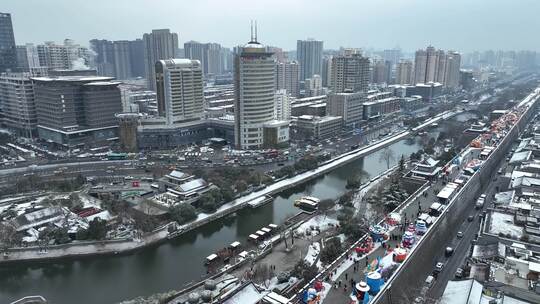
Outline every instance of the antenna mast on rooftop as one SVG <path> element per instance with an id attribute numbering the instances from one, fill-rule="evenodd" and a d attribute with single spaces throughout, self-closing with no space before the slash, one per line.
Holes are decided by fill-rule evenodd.
<path id="1" fill-rule="evenodd" d="M 255 20 L 255 29 L 254 38 L 254 42 L 257 42 L 257 20 Z"/>
<path id="2" fill-rule="evenodd" d="M 254 37 L 254 32 L 253 28 L 254 30 L 253 25 L 253 20 L 251 20 L 250 23 L 250 31 L 251 29 L 250 41 L 253 41 Z"/>

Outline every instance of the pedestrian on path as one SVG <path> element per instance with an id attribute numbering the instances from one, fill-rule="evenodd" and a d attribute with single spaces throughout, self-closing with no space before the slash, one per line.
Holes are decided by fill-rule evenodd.
<path id="1" fill-rule="evenodd" d="M 342 281 L 340 279 L 338 282 L 338 287 L 342 287 L 341 286 Z"/>
<path id="2" fill-rule="evenodd" d="M 345 273 L 345 280 L 349 279 L 348 278 L 348 273 Z"/>

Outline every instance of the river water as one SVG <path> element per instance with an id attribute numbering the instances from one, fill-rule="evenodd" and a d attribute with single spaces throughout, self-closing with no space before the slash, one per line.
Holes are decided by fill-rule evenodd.
<path id="1" fill-rule="evenodd" d="M 30 295 L 42 295 L 54 304 L 89 303 L 111 303 L 179 288 L 188 282 L 197 280 L 207 271 L 203 264 L 205 257 L 235 241 L 245 242 L 249 234 L 270 223 L 280 224 L 288 217 L 298 212 L 291 202 L 304 195 L 312 195 L 322 199 L 338 197 L 346 191 L 345 187 L 347 178 L 363 169 L 372 177 L 386 170 L 386 163 L 379 161 L 379 151 L 330 172 L 301 186 L 286 191 L 276 198 L 273 202 L 255 209 L 245 209 L 238 212 L 237 216 L 206 225 L 161 245 L 143 249 L 130 255 L 91 257 L 78 260 L 51 261 L 40 263 L 5 265 L 0 266 L 0 303 L 8 303 L 16 299 Z M 396 156 L 391 165 L 395 165 L 402 154 L 407 156 L 421 148 L 416 140 L 404 139 L 389 146 Z M 437 130 L 431 130 L 430 135 L 437 136 Z"/>

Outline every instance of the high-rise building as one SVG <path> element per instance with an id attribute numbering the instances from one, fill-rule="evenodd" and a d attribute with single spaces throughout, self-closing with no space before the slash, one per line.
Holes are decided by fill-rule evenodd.
<path id="1" fill-rule="evenodd" d="M 387 49 L 383 51 L 383 60 L 386 61 L 390 62 L 391 67 L 392 66 L 395 65 L 400 61 L 401 57 L 401 50 L 398 48 L 394 48 L 396 49 Z"/>
<path id="2" fill-rule="evenodd" d="M 291 119 L 291 100 L 289 95 L 287 91 L 283 89 L 279 90 L 277 90 L 275 94 L 276 99 L 275 108 L 275 116 L 274 118 L 278 120 L 282 120 L 286 121 Z"/>
<path id="3" fill-rule="evenodd" d="M 445 52 L 442 50 L 438 50 L 436 54 L 437 62 L 436 67 L 435 82 L 440 82 L 438 83 L 444 84 L 445 82 L 446 66 L 446 60 L 447 58 Z"/>
<path id="4" fill-rule="evenodd" d="M 419 83 L 423 83 L 427 80 L 426 79 L 427 55 L 427 52 L 424 50 L 417 50 L 415 54 L 414 71 L 414 84 Z"/>
<path id="5" fill-rule="evenodd" d="M 132 68 L 132 64 L 136 61 L 131 59 L 132 53 L 132 41 L 123 40 L 121 41 L 113 41 L 92 39 L 90 42 L 91 49 L 96 53 L 95 63 L 98 71 L 98 75 L 107 76 L 111 76 L 123 80 L 135 77 Z"/>
<path id="6" fill-rule="evenodd" d="M 34 138 L 37 134 L 36 130 L 37 126 L 37 121 L 34 96 L 33 84 L 27 73 L 5 73 L 0 76 L 0 108 L 2 112 L 2 125 L 6 128 L 12 131 L 18 135 L 30 138 Z"/>
<path id="7" fill-rule="evenodd" d="M 323 41 L 320 41 L 312 39 L 306 40 L 297 40 L 297 60 L 300 65 L 300 81 L 304 81 L 305 79 L 310 78 L 315 74 L 320 75 L 322 74 L 323 48 Z"/>
<path id="8" fill-rule="evenodd" d="M 65 39 L 63 44 L 59 44 L 49 41 L 42 45 L 37 46 L 38 57 L 40 66 L 48 68 L 50 70 L 67 70 L 88 69 L 94 60 L 92 53 L 86 48 L 74 43 L 71 39 Z"/>
<path id="9" fill-rule="evenodd" d="M 178 47 L 178 35 L 175 33 L 171 33 L 169 29 L 157 29 L 143 35 L 144 47 L 144 58 L 146 69 L 146 79 L 148 84 L 148 88 L 155 91 L 155 70 L 156 62 L 169 59 L 174 58 Z"/>
<path id="10" fill-rule="evenodd" d="M 376 84 L 390 83 L 391 69 L 391 62 L 387 61 L 379 60 L 375 62 L 374 61 L 373 67 L 372 82 Z"/>
<path id="11" fill-rule="evenodd" d="M 81 145 L 100 145 L 117 137 L 118 124 L 114 114 L 122 112 L 121 94 L 118 86 L 120 82 L 113 81 L 113 77 L 91 76 L 59 76 L 57 77 L 37 77 L 33 78 L 36 109 L 38 123 L 37 127 L 40 138 L 63 146 L 70 147 Z"/>
<path id="12" fill-rule="evenodd" d="M 333 93 L 328 96 L 327 105 L 326 111 L 328 116 L 339 116 L 343 118 L 343 124 L 346 126 L 354 127 L 359 125 L 363 115 L 363 103 L 365 99 L 364 96 L 366 95 L 362 92 L 349 92 L 345 93 Z"/>
<path id="13" fill-rule="evenodd" d="M 195 41 L 191 40 L 192 41 L 185 42 L 184 45 L 184 54 L 185 58 L 191 59 L 194 60 L 198 60 L 201 64 L 202 67 L 204 67 L 205 57 L 205 45 L 206 44 Z M 204 68 L 203 71 L 204 73 Z"/>
<path id="14" fill-rule="evenodd" d="M 114 42 L 107 40 L 92 39 L 90 42 L 90 47 L 96 54 L 95 61 L 98 75 L 105 76 L 109 76 L 113 77 L 116 75 L 115 70 L 115 66 L 114 62 L 115 58 L 114 53 Z"/>
<path id="15" fill-rule="evenodd" d="M 323 88 L 324 87 L 329 87 L 331 82 L 332 74 L 332 64 L 333 56 L 325 56 L 323 57 L 322 76 L 321 74 Z"/>
<path id="16" fill-rule="evenodd" d="M 267 47 L 269 51 L 269 52 L 273 53 L 273 56 L 278 63 L 287 61 L 287 53 L 282 50 L 284 49 L 277 47 L 269 46 Z"/>
<path id="17" fill-rule="evenodd" d="M 398 84 L 402 85 L 407 84 L 413 84 L 413 64 L 411 61 L 407 60 L 402 60 L 397 64 L 396 68 L 396 72 L 395 83 Z"/>
<path id="18" fill-rule="evenodd" d="M 424 83 L 437 82 L 442 84 L 446 87 L 455 88 L 459 86 L 459 71 L 461 63 L 461 56 L 459 53 L 452 51 L 446 52 L 442 50 L 435 50 L 434 47 L 430 46 L 423 50 L 418 50 L 415 57 L 414 78 L 415 83 Z"/>
<path id="19" fill-rule="evenodd" d="M 436 50 L 433 46 L 429 46 L 424 50 L 420 50 L 416 51 L 415 58 L 415 65 L 414 82 L 419 83 L 440 82 L 444 79 L 445 63 L 445 54 L 443 50 Z"/>
<path id="20" fill-rule="evenodd" d="M 144 48 L 144 43 L 142 39 L 137 39 L 129 41 L 130 60 L 131 72 L 131 77 L 145 77 Z"/>
<path id="21" fill-rule="evenodd" d="M 222 60 L 223 68 L 223 72 L 226 73 L 232 72 L 234 68 L 234 57 L 232 51 L 231 53 L 231 49 L 222 47 L 220 51 Z"/>
<path id="22" fill-rule="evenodd" d="M 263 147 L 264 143 L 264 125 L 274 119 L 275 95 L 275 62 L 271 52 L 267 51 L 266 47 L 258 42 L 255 35 L 249 42 L 239 49 L 235 56 L 235 69 L 234 73 L 235 95 L 235 143 L 237 148 L 242 149 L 259 149 Z"/>
<path id="23" fill-rule="evenodd" d="M 40 67 L 39 58 L 36 45 L 30 44 L 17 46 L 17 56 L 18 70 L 24 72 L 31 72 L 35 69 Z"/>
<path id="24" fill-rule="evenodd" d="M 16 47 L 11 16 L 9 13 L 0 13 L 0 73 L 10 70 L 14 72 L 17 67 L 16 54 Z"/>
<path id="25" fill-rule="evenodd" d="M 320 75 L 315 74 L 312 77 L 305 80 L 304 91 L 305 98 L 306 97 L 310 97 L 319 96 L 324 94 L 322 83 L 322 79 Z"/>
<path id="26" fill-rule="evenodd" d="M 426 63 L 426 71 L 424 83 L 432 82 L 436 82 L 437 81 L 439 69 L 438 68 L 439 62 L 440 52 L 436 51 L 435 48 L 430 46 L 426 50 L 427 54 Z"/>
<path id="27" fill-rule="evenodd" d="M 299 67 L 298 62 L 294 61 L 289 62 L 277 62 L 276 73 L 276 90 L 286 89 L 287 93 L 294 97 L 299 97 Z"/>
<path id="28" fill-rule="evenodd" d="M 465 90 L 470 90 L 474 87 L 475 83 L 473 72 L 472 70 L 460 70 L 460 86 Z"/>
<path id="29" fill-rule="evenodd" d="M 202 43 L 195 41 L 189 41 L 184 44 L 184 54 L 185 58 L 195 60 L 199 60 L 201 63 L 204 75 L 218 75 L 223 73 L 224 69 L 224 61 L 222 49 L 221 45 L 217 43 Z"/>
<path id="30" fill-rule="evenodd" d="M 335 56 L 332 60 L 332 76 L 330 85 L 334 93 L 339 93 L 349 91 L 358 92 L 367 90 L 369 83 L 369 73 L 370 63 L 369 58 L 363 56 L 357 53 L 351 53 Z"/>
<path id="31" fill-rule="evenodd" d="M 121 41 L 115 41 L 113 45 L 114 65 L 115 74 L 114 76 L 118 79 L 123 79 L 121 80 L 127 79 L 132 77 L 130 51 L 130 42 L 126 40 Z"/>
<path id="32" fill-rule="evenodd" d="M 204 111 L 203 79 L 201 63 L 197 60 L 185 59 L 169 59 L 167 60 L 161 60 L 156 63 L 155 74 L 156 72 L 156 87 L 158 103 L 158 114 L 166 119 L 166 123 L 170 125 L 181 122 L 200 119 L 203 117 Z"/>
<path id="33" fill-rule="evenodd" d="M 27 55 L 27 51 L 25 46 L 17 45 L 16 48 L 16 58 L 17 66 L 16 70 L 20 72 L 29 72 L 29 65 Z"/>
<path id="34" fill-rule="evenodd" d="M 205 46 L 205 56 L 206 54 L 205 67 L 204 65 L 206 75 L 218 75 L 223 73 L 223 67 L 221 55 L 221 45 L 217 43 L 207 43 Z"/>
<path id="35" fill-rule="evenodd" d="M 40 65 L 48 68 L 49 69 L 69 69 L 69 60 L 67 51 L 65 47 L 61 45 L 57 45 L 53 42 L 45 42 L 45 44 L 37 46 Z"/>
<path id="36" fill-rule="evenodd" d="M 445 74 L 443 83 L 446 87 L 451 88 L 455 88 L 459 87 L 460 83 L 460 76 L 461 56 L 459 53 L 452 51 L 448 51 L 446 56 L 445 65 Z"/>

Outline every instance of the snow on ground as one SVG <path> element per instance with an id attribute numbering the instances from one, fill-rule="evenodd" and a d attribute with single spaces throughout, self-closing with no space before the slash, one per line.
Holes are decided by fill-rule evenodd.
<path id="1" fill-rule="evenodd" d="M 324 164 L 317 168 L 274 183 L 259 191 L 256 191 L 225 204 L 218 208 L 213 215 L 202 213 L 198 214 L 197 219 L 194 221 L 184 225 L 183 227 L 205 220 L 210 216 L 215 216 L 231 208 L 248 202 L 261 196 L 272 194 L 276 191 L 286 188 L 291 184 L 296 184 L 307 180 L 314 176 L 333 168 L 337 167 L 353 159 L 370 154 L 371 153 L 390 143 L 396 142 L 408 136 L 411 133 L 408 131 L 404 131 L 370 145 L 354 151 L 348 152 Z"/>
<path id="2" fill-rule="evenodd" d="M 89 195 L 83 194 L 81 193 L 78 195 L 80 200 L 83 205 L 84 208 L 92 207 L 101 208 L 101 201 Z"/>
<path id="3" fill-rule="evenodd" d="M 355 260 L 363 258 L 364 256 L 357 258 L 355 253 L 350 253 L 351 257 L 347 259 L 340 265 L 336 268 L 336 272 L 335 274 L 331 276 L 331 281 L 335 281 L 336 278 L 340 277 L 343 272 L 344 272 L 354 264 Z M 382 243 L 378 242 L 375 242 L 371 251 L 367 253 L 368 257 L 370 255 L 382 245 Z M 388 233 L 390 233 L 397 227 L 395 226 L 389 226 L 388 229 Z M 338 237 L 342 237 L 342 243 L 345 237 L 345 236 L 341 234 L 342 235 L 338 235 Z"/>
<path id="4" fill-rule="evenodd" d="M 344 272 L 348 269 L 354 264 L 356 260 L 363 258 L 363 256 L 359 258 L 356 257 L 356 254 L 351 253 L 351 257 L 350 257 L 344 261 L 343 262 L 343 263 L 336 268 L 336 273 L 332 275 L 331 280 L 334 281 L 341 276 L 343 272 Z M 367 252 L 368 257 L 370 255 L 381 246 L 381 243 L 374 243 L 374 245 L 372 249 L 368 254 Z"/>
<path id="5" fill-rule="evenodd" d="M 340 223 L 337 220 L 324 215 L 318 215 L 313 217 L 309 220 L 300 225 L 296 230 L 296 233 L 301 234 L 305 234 L 307 230 L 312 230 L 312 227 L 317 227 L 321 232 L 329 229 L 336 226 L 336 225 Z M 314 231 L 310 232 L 314 234 Z"/>
<path id="6" fill-rule="evenodd" d="M 305 258 L 304 259 L 305 262 L 310 266 L 314 264 L 318 257 L 320 253 L 320 244 L 319 242 L 315 242 L 311 244 L 310 244 Z"/>
<path id="7" fill-rule="evenodd" d="M 15 203 L 13 208 L 12 206 L 12 208 L 17 214 L 18 215 L 24 214 L 26 209 L 33 207 L 40 207 L 45 205 L 40 205 L 45 199 L 49 199 L 53 201 L 61 199 L 65 199 L 69 198 L 69 194 L 57 194 L 55 195 L 44 195 L 36 198 L 30 201 L 22 203 Z M 4 212 L 10 208 L 12 204 L 5 204 L 1 206 L 0 207 L 0 213 Z"/>
<path id="8" fill-rule="evenodd" d="M 353 205 L 355 209 L 355 214 L 362 210 L 363 214 L 362 213 L 363 217 L 368 218 L 377 218 L 379 215 L 375 209 L 369 204 L 364 200 L 365 197 L 371 190 L 379 185 L 379 183 L 389 176 L 394 170 L 394 168 L 391 168 L 378 176 L 371 179 L 369 183 L 362 187 L 360 189 L 353 198 Z"/>
<path id="9" fill-rule="evenodd" d="M 65 199 L 69 198 L 69 195 L 71 194 L 58 194 L 54 195 L 46 195 L 36 198 L 29 203 L 39 203 L 46 199 L 50 199 L 54 201 L 54 200 Z"/>
<path id="10" fill-rule="evenodd" d="M 322 304 L 324 300 L 327 295 L 330 291 L 332 287 L 331 283 L 323 282 L 323 289 L 320 293 L 320 301 Z"/>
<path id="11" fill-rule="evenodd" d="M 295 284 L 298 280 L 296 277 L 290 277 L 288 281 L 282 283 L 278 283 L 278 279 L 276 275 L 269 280 L 267 286 L 269 287 L 263 286 L 258 286 L 269 291 L 271 291 L 277 288 L 278 290 L 282 290 L 291 285 Z"/>
<path id="12" fill-rule="evenodd" d="M 523 228 L 518 226 L 514 225 L 514 219 L 513 215 L 498 212 L 494 212 L 491 214 L 490 233 L 497 234 L 501 233 L 506 235 L 509 234 L 514 238 L 520 238 L 523 234 Z"/>
<path id="13" fill-rule="evenodd" d="M 237 293 L 227 300 L 228 303 L 235 304 L 252 303 L 256 303 L 262 299 L 265 295 L 257 290 L 255 286 L 251 284 L 243 288 Z"/>

